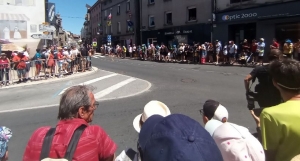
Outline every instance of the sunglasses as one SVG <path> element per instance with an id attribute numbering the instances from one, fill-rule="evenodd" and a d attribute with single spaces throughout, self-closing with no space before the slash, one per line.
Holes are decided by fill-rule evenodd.
<path id="1" fill-rule="evenodd" d="M 202 116 L 204 116 L 204 112 L 203 109 L 200 109 L 199 111 Z"/>

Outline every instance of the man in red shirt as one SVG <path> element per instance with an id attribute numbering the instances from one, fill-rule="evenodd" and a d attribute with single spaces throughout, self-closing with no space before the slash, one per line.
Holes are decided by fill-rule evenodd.
<path id="1" fill-rule="evenodd" d="M 274 37 L 273 39 L 273 44 L 271 45 L 270 46 L 271 49 L 279 49 L 279 44 L 278 44 L 276 39 Z"/>
<path id="2" fill-rule="evenodd" d="M 49 158 L 53 158 L 60 159 L 64 157 L 66 150 L 75 130 L 82 125 L 86 125 L 87 126 L 84 130 L 80 138 L 74 155 L 72 161 L 113 161 L 115 156 L 115 152 L 117 147 L 116 145 L 101 127 L 97 125 L 89 125 L 93 118 L 95 111 L 99 104 L 95 99 L 91 89 L 84 85 L 80 85 L 69 88 L 62 96 L 60 101 L 58 117 L 59 121 L 58 121 L 52 142 L 51 149 L 49 154 Z M 42 146 L 46 133 L 49 131 L 50 127 L 41 127 L 34 132 L 29 141 L 26 147 L 25 152 L 23 156 L 23 161 L 40 161 L 40 158 Z"/>
<path id="3" fill-rule="evenodd" d="M 15 66 L 17 70 L 17 74 L 19 79 L 19 83 L 23 82 L 22 81 L 22 77 L 24 82 L 25 80 L 26 82 L 26 61 L 28 61 L 28 59 L 24 54 L 23 52 L 19 52 L 17 56 L 14 56 L 12 61 L 15 63 Z"/>

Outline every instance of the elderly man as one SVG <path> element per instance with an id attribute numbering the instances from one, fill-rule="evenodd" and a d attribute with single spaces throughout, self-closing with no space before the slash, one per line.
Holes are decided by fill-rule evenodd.
<path id="1" fill-rule="evenodd" d="M 66 159 L 76 161 L 82 160 L 83 161 L 113 161 L 115 156 L 114 154 L 116 150 L 117 146 L 100 126 L 96 125 L 88 125 L 93 121 L 94 112 L 97 108 L 99 104 L 95 99 L 91 89 L 86 86 L 80 85 L 69 88 L 62 96 L 60 102 L 58 116 L 59 121 L 55 128 L 46 127 L 42 127 L 36 130 L 31 137 L 28 143 L 23 157 L 23 161 L 39 161 L 46 158 Z M 67 156 L 66 150 L 67 151 L 72 143 L 77 145 L 70 153 L 74 152 L 73 156 Z M 77 137 L 77 140 L 73 139 Z"/>

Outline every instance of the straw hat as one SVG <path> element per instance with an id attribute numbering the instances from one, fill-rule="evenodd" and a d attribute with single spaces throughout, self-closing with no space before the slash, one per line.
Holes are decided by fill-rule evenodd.
<path id="1" fill-rule="evenodd" d="M 144 122 L 150 117 L 153 115 L 160 115 L 164 117 L 165 117 L 171 114 L 171 113 L 168 107 L 163 103 L 159 101 L 153 100 L 155 101 L 151 101 L 144 106 L 144 110 L 142 114 L 137 115 L 133 121 L 133 126 L 138 133 L 140 132 L 141 128 L 141 126 L 140 121 Z"/>

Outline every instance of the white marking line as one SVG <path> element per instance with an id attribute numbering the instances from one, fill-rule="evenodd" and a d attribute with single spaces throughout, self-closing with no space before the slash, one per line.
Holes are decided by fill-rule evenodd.
<path id="1" fill-rule="evenodd" d="M 115 73 L 113 74 L 112 74 L 104 76 L 94 79 L 87 81 L 83 83 L 77 84 L 80 85 L 88 85 L 96 82 L 102 80 L 112 77 L 117 75 L 119 75 Z M 66 88 L 61 91 L 58 95 L 59 95 L 63 94 L 66 90 L 72 87 L 73 86 Z"/>
<path id="2" fill-rule="evenodd" d="M 135 78 L 130 78 L 126 80 L 114 85 L 103 90 L 95 94 L 94 95 L 95 98 L 98 99 L 103 97 L 122 87 L 136 80 Z"/>

